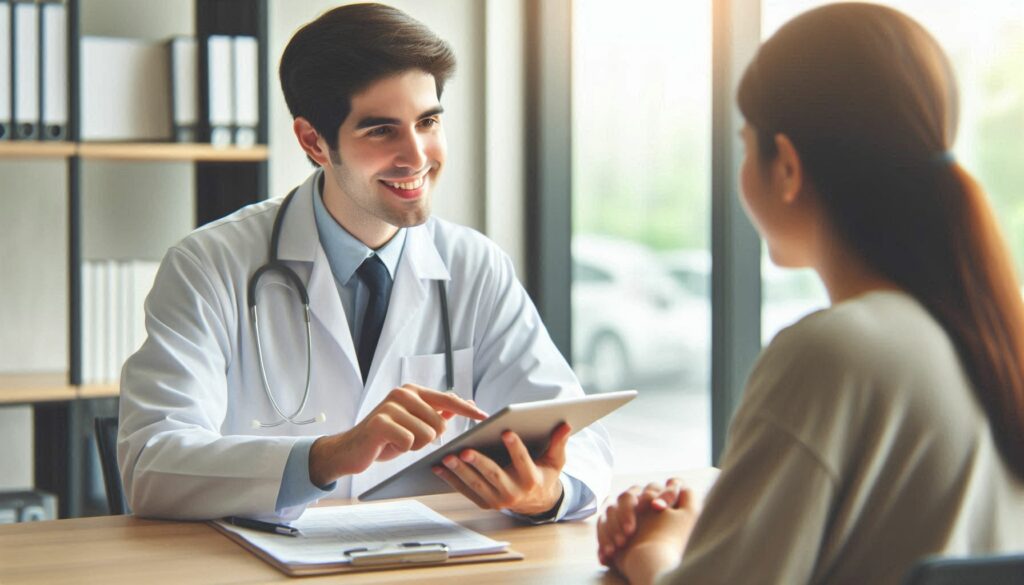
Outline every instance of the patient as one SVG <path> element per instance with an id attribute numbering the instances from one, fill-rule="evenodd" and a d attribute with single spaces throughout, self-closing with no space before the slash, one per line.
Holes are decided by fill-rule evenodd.
<path id="1" fill-rule="evenodd" d="M 778 266 L 815 268 L 830 295 L 831 307 L 811 315 L 778 334 L 757 362 L 730 430 L 718 480 L 700 512 L 692 495 L 676 480 L 626 491 L 608 508 L 598 524 L 599 558 L 635 583 L 830 583 L 899 583 L 913 563 L 927 554 L 962 555 L 1024 550 L 1024 307 L 1008 252 L 982 189 L 950 155 L 957 117 L 957 96 L 950 65 L 935 40 L 918 24 L 900 12 L 873 4 L 829 4 L 793 19 L 764 44 L 744 74 L 738 94 L 746 153 L 741 172 L 743 203 Z"/>

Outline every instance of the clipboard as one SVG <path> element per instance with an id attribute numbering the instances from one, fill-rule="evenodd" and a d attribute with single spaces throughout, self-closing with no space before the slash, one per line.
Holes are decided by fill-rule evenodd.
<path id="1" fill-rule="evenodd" d="M 304 576 L 410 568 L 522 560 L 524 555 L 507 549 L 507 543 L 494 541 L 451 521 L 419 502 L 410 500 L 380 504 L 315 508 L 306 511 L 318 517 L 320 535 L 304 543 L 302 534 L 296 537 L 251 532 L 219 521 L 209 521 L 211 526 L 268 564 L 289 576 Z M 455 548 L 440 540 L 397 542 L 374 546 L 352 545 L 342 538 L 322 534 L 324 524 L 341 520 L 343 514 L 362 513 L 363 522 L 369 524 L 379 519 L 386 525 L 394 517 L 409 518 L 409 538 L 427 534 L 447 534 L 451 541 L 459 543 Z M 303 549 L 330 546 L 329 558 L 314 552 L 317 562 L 287 561 L 287 554 L 282 554 L 282 548 Z M 485 545 L 478 550 L 467 546 L 467 540 L 476 545 Z M 391 525 L 381 531 L 395 533 L 396 527 Z M 294 524 L 302 530 L 303 525 L 301 520 Z M 345 527 L 358 534 L 359 528 Z"/>

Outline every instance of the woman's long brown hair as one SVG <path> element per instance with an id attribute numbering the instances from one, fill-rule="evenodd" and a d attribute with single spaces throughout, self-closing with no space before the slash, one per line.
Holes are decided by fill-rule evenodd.
<path id="1" fill-rule="evenodd" d="M 838 235 L 870 266 L 919 300 L 948 332 L 991 424 L 1000 453 L 1017 476 L 1024 479 L 1024 306 L 1009 253 L 983 190 L 949 154 L 958 116 L 957 91 L 949 62 L 936 41 L 917 23 L 898 11 L 872 4 L 841 3 L 810 10 L 785 25 L 763 45 L 743 76 L 738 93 L 739 108 L 758 137 L 759 151 L 767 161 L 776 156 L 774 136 L 781 133 L 792 141 Z"/>

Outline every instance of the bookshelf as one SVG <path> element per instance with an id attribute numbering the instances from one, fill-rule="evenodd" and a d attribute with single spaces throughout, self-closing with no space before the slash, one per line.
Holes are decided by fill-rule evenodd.
<path id="1" fill-rule="evenodd" d="M 87 193 L 84 164 L 168 164 L 190 167 L 195 228 L 267 196 L 268 57 L 267 0 L 193 0 L 180 3 L 194 14 L 192 34 L 199 40 L 198 85 L 201 97 L 206 92 L 205 39 L 211 35 L 245 35 L 259 39 L 257 145 L 250 147 L 215 147 L 207 143 L 143 142 L 92 142 L 80 140 L 79 93 L 81 86 L 79 59 L 83 17 L 90 17 L 90 5 L 112 4 L 109 0 L 63 0 L 68 14 L 68 68 L 69 102 L 68 140 L 59 142 L 37 141 L 0 141 L 0 163 L 17 163 L 0 166 L 0 183 L 19 172 L 20 161 L 48 161 L 61 164 L 65 176 L 66 264 L 67 306 L 58 308 L 67 312 L 67 363 L 64 371 L 41 373 L 0 373 L 0 407 L 32 405 L 34 429 L 34 487 L 57 494 L 61 518 L 104 513 L 105 503 L 101 509 L 88 499 L 93 416 L 116 413 L 117 384 L 85 384 L 82 375 L 83 339 L 82 274 L 84 230 L 83 215 L 96 200 Z M 144 0 L 121 6 L 152 26 L 155 20 L 145 13 L 170 9 L 162 0 Z M 0 332 L 11 344 L 36 332 L 15 328 Z M 4 286 L 31 286 L 29 273 Z M 199 140 L 209 140 L 210 128 L 199 125 Z M 200 99 L 199 120 L 206 120 L 205 100 Z M 0 240 L 0 244 L 20 247 L 22 243 Z M 8 190 L 0 199 L 0 207 L 11 194 Z"/>

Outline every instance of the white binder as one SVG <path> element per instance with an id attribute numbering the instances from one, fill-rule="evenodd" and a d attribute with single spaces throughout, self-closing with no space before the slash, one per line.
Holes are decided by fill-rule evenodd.
<path id="1" fill-rule="evenodd" d="M 115 346 L 116 350 L 114 363 L 114 367 L 111 373 L 111 382 L 119 380 L 123 364 L 130 354 L 131 350 L 130 309 L 131 305 L 130 296 L 130 277 L 131 263 L 127 261 L 119 261 L 116 265 L 116 301 L 117 305 L 115 327 Z"/>
<path id="2" fill-rule="evenodd" d="M 0 0 L 0 140 L 10 140 L 12 133 L 12 98 L 13 82 L 11 66 L 12 31 L 11 22 L 11 6 L 7 0 Z"/>
<path id="3" fill-rule="evenodd" d="M 207 98 L 210 132 L 210 143 L 216 146 L 225 146 L 231 144 L 234 124 L 233 63 L 232 37 L 222 35 L 211 35 L 207 41 L 207 64 L 208 94 Z"/>
<path id="4" fill-rule="evenodd" d="M 40 116 L 39 107 L 39 16 L 38 7 L 33 1 L 15 1 L 13 6 L 14 64 L 14 87 L 13 110 L 15 139 L 37 139 Z"/>
<path id="5" fill-rule="evenodd" d="M 93 265 L 93 286 L 94 294 L 91 302 L 94 309 L 93 328 L 91 343 L 93 344 L 92 356 L 93 362 L 91 383 L 102 383 L 105 379 L 107 343 L 106 325 L 109 321 L 111 313 L 108 309 L 109 299 L 112 293 L 109 289 L 107 275 L 107 263 L 103 260 L 94 260 Z"/>
<path id="6" fill-rule="evenodd" d="M 97 296 L 96 283 L 96 270 L 94 262 L 87 260 L 82 262 L 81 273 L 81 318 L 82 322 L 81 329 L 81 375 L 83 383 L 91 384 L 96 382 L 95 363 L 96 346 L 95 342 L 96 334 L 96 309 L 95 305 Z"/>
<path id="7" fill-rule="evenodd" d="M 86 36 L 80 40 L 80 124 L 82 140 L 166 141 L 171 138 L 170 90 L 167 54 L 164 42 L 125 38 Z"/>
<path id="8" fill-rule="evenodd" d="M 257 142 L 257 127 L 259 123 L 258 98 L 258 70 L 259 46 L 256 38 L 247 36 L 235 36 L 234 41 L 234 105 L 236 129 L 235 134 L 235 143 L 240 146 L 251 147 Z"/>
<path id="9" fill-rule="evenodd" d="M 196 142 L 198 125 L 198 46 L 196 38 L 179 36 L 169 40 L 168 47 L 170 62 L 171 104 L 174 139 L 179 142 Z"/>
<path id="10" fill-rule="evenodd" d="M 49 0 L 40 5 L 42 12 L 42 81 L 41 122 L 40 135 L 43 140 L 64 140 L 67 136 L 68 110 L 68 85 L 67 8 L 61 0 Z"/>
<path id="11" fill-rule="evenodd" d="M 106 314 L 106 319 L 101 325 L 104 338 L 103 351 L 103 360 L 102 383 L 109 383 L 114 381 L 117 376 L 114 372 L 119 372 L 118 356 L 120 347 L 119 326 L 121 315 L 121 301 L 119 293 L 119 270 L 118 263 L 114 260 L 106 260 L 104 269 L 105 285 L 106 290 L 104 299 Z"/>
<path id="12" fill-rule="evenodd" d="M 130 354 L 138 350 L 146 339 L 147 335 L 145 323 L 145 300 L 153 286 L 159 266 L 159 262 L 140 260 L 136 260 L 131 263 L 131 269 L 129 287 L 129 305 L 128 309 L 130 317 Z"/>

